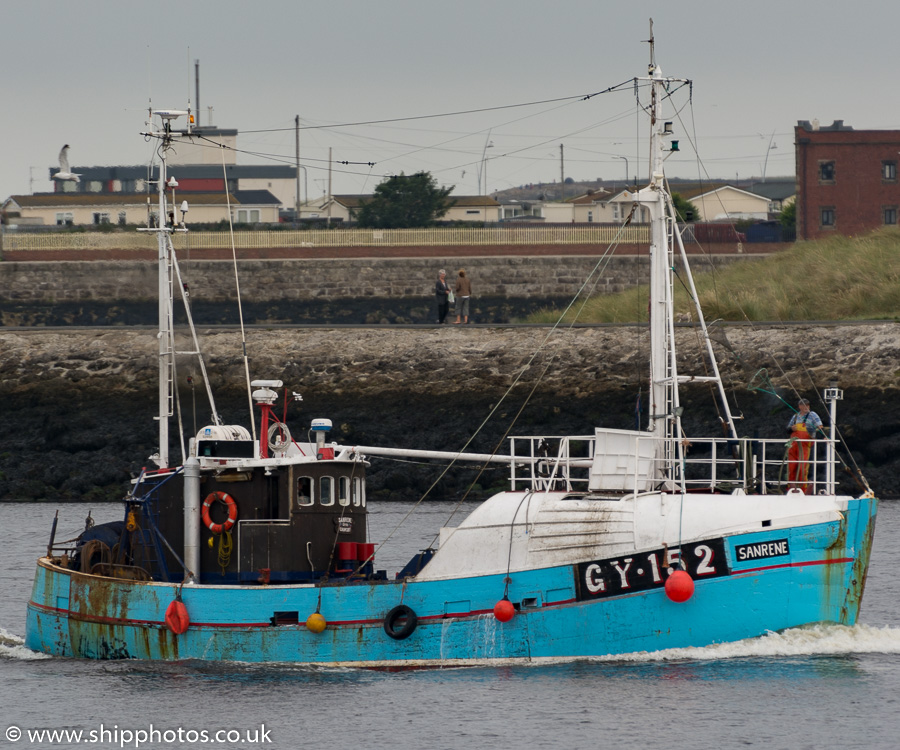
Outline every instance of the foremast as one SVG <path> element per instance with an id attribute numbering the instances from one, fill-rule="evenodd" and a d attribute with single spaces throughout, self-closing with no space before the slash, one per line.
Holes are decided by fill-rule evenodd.
<path id="1" fill-rule="evenodd" d="M 182 220 L 180 227 L 176 222 L 174 194 L 175 181 L 167 178 L 166 157 L 175 139 L 186 134 L 172 129 L 172 122 L 183 116 L 192 121 L 190 111 L 182 110 L 151 110 L 150 131 L 142 133 L 145 137 L 158 140 L 159 146 L 157 150 L 160 160 L 157 184 L 157 213 L 155 219 L 151 213 L 148 217 L 148 226 L 137 230 L 155 233 L 157 237 L 158 267 L 158 416 L 154 418 L 159 422 L 159 449 L 153 459 L 160 468 L 169 467 L 170 422 L 175 410 L 175 354 L 197 355 L 210 403 L 214 424 L 220 424 L 211 391 L 186 295 L 185 287 L 181 281 L 171 236 L 176 232 L 187 232 L 184 223 L 184 214 L 187 210 L 186 200 L 181 207 Z M 194 350 L 189 352 L 175 352 L 173 304 L 176 277 L 194 344 Z M 172 205 L 168 204 L 166 188 L 172 188 Z M 161 126 L 157 128 L 153 116 L 159 118 Z M 183 436 L 180 435 L 184 455 Z"/>

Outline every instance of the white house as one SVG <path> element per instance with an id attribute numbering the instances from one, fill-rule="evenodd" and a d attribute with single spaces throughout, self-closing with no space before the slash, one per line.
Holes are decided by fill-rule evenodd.
<path id="1" fill-rule="evenodd" d="M 334 195 L 329 198 L 327 195 L 300 205 L 300 219 L 313 219 L 340 222 L 348 222 L 355 221 L 363 201 L 372 199 L 372 195 Z M 500 220 L 500 205 L 494 198 L 487 196 L 448 196 L 454 203 L 440 221 L 445 222 L 467 221 L 471 222 L 492 223 Z"/>
<path id="2" fill-rule="evenodd" d="M 155 216 L 158 204 L 153 195 L 148 206 L 148 193 L 42 193 L 44 194 L 10 196 L 3 204 L 2 208 L 10 224 L 57 226 L 75 226 L 119 224 L 141 225 L 148 223 L 148 212 Z M 238 191 L 230 195 L 232 221 L 238 223 L 277 223 L 279 219 L 279 203 L 277 198 L 267 191 Z M 228 202 L 224 193 L 176 193 L 176 204 L 179 208 L 182 201 L 186 199 L 190 208 L 185 223 L 215 223 L 228 220 Z M 180 211 L 175 219 L 181 221 Z"/>
<path id="3" fill-rule="evenodd" d="M 681 194 L 691 201 L 701 215 L 694 220 L 709 222 L 745 219 L 764 220 L 769 219 L 769 212 L 770 200 L 766 197 L 729 185 L 722 185 L 712 190 L 692 196 Z"/>

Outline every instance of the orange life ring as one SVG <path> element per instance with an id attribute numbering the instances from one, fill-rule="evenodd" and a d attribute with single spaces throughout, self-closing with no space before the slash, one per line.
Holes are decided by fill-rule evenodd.
<path id="1" fill-rule="evenodd" d="M 234 525 L 238 516 L 238 510 L 235 500 L 227 493 L 220 491 L 209 493 L 205 499 L 202 506 L 202 520 L 209 530 L 214 534 L 219 534 L 229 531 Z M 226 504 L 228 513 L 228 517 L 224 524 L 214 523 L 211 518 L 209 510 L 212 503 L 218 500 Z"/>

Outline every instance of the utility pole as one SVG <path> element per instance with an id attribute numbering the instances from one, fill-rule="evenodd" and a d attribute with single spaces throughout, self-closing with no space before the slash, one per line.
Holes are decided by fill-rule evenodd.
<path id="1" fill-rule="evenodd" d="M 560 162 L 561 178 L 560 182 L 561 186 L 561 199 L 565 199 L 565 189 L 564 166 L 564 148 L 563 144 L 560 144 Z"/>
<path id="2" fill-rule="evenodd" d="M 300 176 L 299 153 L 299 115 L 295 115 L 295 149 L 296 183 L 295 221 L 295 223 L 299 221 L 300 215 Z"/>
<path id="3" fill-rule="evenodd" d="M 331 219 L 332 203 L 332 148 L 329 146 L 328 171 L 328 194 L 327 199 L 328 203 L 327 222 L 327 226 L 330 228 Z"/>

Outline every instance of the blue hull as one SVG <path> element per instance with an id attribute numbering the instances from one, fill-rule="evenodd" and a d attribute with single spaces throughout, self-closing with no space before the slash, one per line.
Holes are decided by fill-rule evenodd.
<path id="1" fill-rule="evenodd" d="M 877 502 L 874 498 L 852 499 L 842 521 L 721 538 L 727 565 L 713 577 L 695 576 L 695 594 L 683 604 L 670 601 L 661 585 L 594 598 L 579 564 L 512 572 L 508 593 L 517 613 L 508 623 L 498 622 L 492 608 L 504 596 L 504 576 L 481 576 L 461 579 L 348 583 L 319 586 L 185 586 L 181 593 L 192 623 L 185 633 L 176 636 L 163 621 L 178 587 L 172 584 L 136 582 L 86 575 L 39 561 L 28 608 L 26 645 L 33 650 L 60 656 L 105 659 L 130 658 L 157 660 L 201 659 L 362 666 L 428 666 L 525 661 L 546 658 L 578 658 L 712 644 L 738 640 L 811 623 L 855 624 L 859 612 L 873 535 Z M 412 633 L 401 641 L 388 636 L 383 623 L 388 612 L 401 603 L 413 609 L 419 621 Z M 327 621 L 326 629 L 318 635 L 305 627 L 306 618 L 318 609 Z"/>

